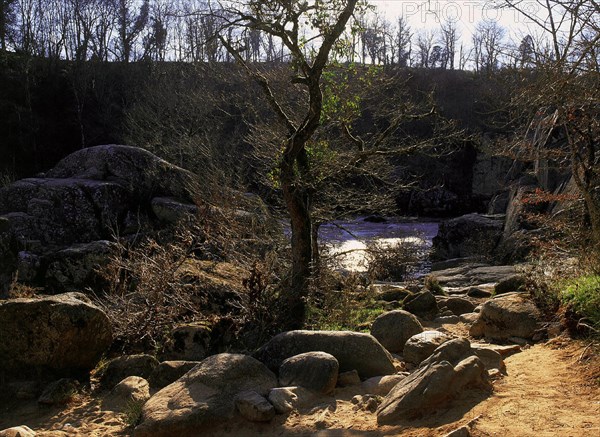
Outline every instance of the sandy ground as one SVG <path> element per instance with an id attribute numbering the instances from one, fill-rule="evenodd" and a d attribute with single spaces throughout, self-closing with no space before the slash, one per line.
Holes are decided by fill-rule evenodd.
<path id="1" fill-rule="evenodd" d="M 350 401 L 359 390 L 353 387 L 336 390 L 336 397 L 324 398 L 310 408 L 287 416 L 277 416 L 270 424 L 253 424 L 234 420 L 209 435 L 238 437 L 251 436 L 382 436 L 401 435 L 411 437 L 442 436 L 462 425 L 470 424 L 472 436 L 537 436 L 600 436 L 600 374 L 597 356 L 590 360 L 591 350 L 583 343 L 556 339 L 544 344 L 536 345 L 506 359 L 508 376 L 494 382 L 494 393 L 470 392 L 448 409 L 431 414 L 419 420 L 394 426 L 378 427 L 374 413 L 357 409 Z M 41 437 L 58 436 L 132 436 L 132 429 L 127 427 L 122 414 L 101 410 L 101 400 L 82 395 L 63 409 L 39 407 L 35 402 L 4 405 L 0 409 L 0 429 L 25 424 L 37 431 Z"/>

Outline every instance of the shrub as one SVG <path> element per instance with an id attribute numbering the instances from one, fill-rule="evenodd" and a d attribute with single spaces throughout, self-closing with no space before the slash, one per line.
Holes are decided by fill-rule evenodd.
<path id="1" fill-rule="evenodd" d="M 373 280 L 388 281 L 406 281 L 412 278 L 417 271 L 420 263 L 424 258 L 424 251 L 419 242 L 412 239 L 405 239 L 393 244 L 377 242 L 372 242 L 367 245 L 366 257 L 368 265 L 368 271 L 369 277 Z"/>
<path id="2" fill-rule="evenodd" d="M 589 275 L 587 276 L 581 276 L 569 281 L 563 286 L 563 290 L 560 296 L 561 301 L 572 308 L 575 312 L 583 318 L 588 320 L 594 329 L 600 329 L 600 276 L 596 275 Z"/>
<path id="3" fill-rule="evenodd" d="M 143 408 L 145 401 L 132 401 L 128 402 L 123 411 L 124 419 L 126 425 L 133 428 L 139 424 L 141 420 Z"/>
<path id="4" fill-rule="evenodd" d="M 193 295 L 178 277 L 184 263 L 194 254 L 195 241 L 191 233 L 179 233 L 176 241 L 162 245 L 151 238 L 134 247 L 129 247 L 121 242 L 115 244 L 113 253 L 106 267 L 99 272 L 107 281 L 109 288 L 104 295 L 96 297 L 98 305 L 103 308 L 111 321 L 115 339 L 115 345 L 124 352 L 135 352 L 157 350 L 163 342 L 165 336 L 177 322 L 189 321 L 199 313 Z"/>
<path id="5" fill-rule="evenodd" d="M 425 279 L 424 283 L 424 287 L 432 293 L 436 295 L 445 295 L 447 294 L 443 288 L 440 284 L 437 278 L 433 275 L 428 275 Z"/>

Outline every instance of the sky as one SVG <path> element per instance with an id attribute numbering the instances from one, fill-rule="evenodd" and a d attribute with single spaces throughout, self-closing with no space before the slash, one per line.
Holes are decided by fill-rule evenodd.
<path id="1" fill-rule="evenodd" d="M 395 21 L 398 16 L 403 16 L 408 22 L 413 30 L 438 28 L 440 23 L 449 20 L 457 22 L 458 27 L 461 31 L 463 39 L 469 40 L 478 22 L 485 20 L 494 20 L 507 29 L 511 35 L 518 38 L 524 36 L 531 25 L 530 20 L 524 15 L 512 9 L 496 7 L 501 1 L 487 0 L 368 0 L 390 21 Z M 534 15 L 541 13 L 540 5 L 534 0 L 523 2 L 521 6 Z"/>

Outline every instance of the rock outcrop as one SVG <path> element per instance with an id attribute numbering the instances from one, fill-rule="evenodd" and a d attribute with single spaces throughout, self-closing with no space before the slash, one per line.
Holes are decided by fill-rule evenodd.
<path id="1" fill-rule="evenodd" d="M 438 235 L 433 240 L 433 256 L 437 259 L 448 259 L 475 256 L 489 256 L 498 244 L 502 236 L 504 223 L 503 222 L 503 216 L 488 216 L 477 214 L 470 214 L 448 220 L 440 224 Z"/>
<path id="2" fill-rule="evenodd" d="M 3 224 L 0 228 L 0 260 L 4 261 L 0 278 L 5 284 L 17 267 L 17 254 L 21 252 L 22 265 L 19 272 L 23 279 L 33 282 L 48 280 L 48 287 L 56 291 L 75 291 L 92 282 L 95 268 L 102 264 L 106 248 L 106 240 L 111 240 L 117 231 L 122 236 L 164 227 L 166 222 L 183 218 L 182 208 L 188 215 L 195 213 L 194 196 L 196 179 L 193 174 L 171 164 L 140 148 L 116 145 L 104 145 L 80 150 L 66 157 L 44 175 L 21 180 L 0 189 L 0 218 Z"/>

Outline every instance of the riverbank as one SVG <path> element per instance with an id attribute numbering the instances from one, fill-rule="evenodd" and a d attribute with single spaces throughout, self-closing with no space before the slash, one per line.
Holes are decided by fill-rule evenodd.
<path id="1" fill-rule="evenodd" d="M 203 424 L 196 435 L 219 436 L 382 436 L 387 435 L 420 436 L 444 436 L 460 427 L 471 436 L 575 436 L 592 435 L 600 431 L 600 364 L 597 345 L 569 339 L 564 327 L 541 319 L 513 278 L 520 273 L 514 266 L 467 265 L 436 272 L 438 284 L 449 293 L 438 294 L 429 308 L 419 296 L 433 295 L 427 288 L 412 292 L 396 284 L 378 291 L 390 306 L 397 305 L 416 314 L 412 316 L 420 327 L 414 336 L 421 339 L 407 341 L 402 353 L 389 341 L 398 337 L 398 331 L 375 329 L 376 322 L 407 311 L 392 310 L 381 314 L 369 328 L 371 333 L 391 351 L 393 384 L 359 375 L 336 374 L 337 386 L 332 392 L 320 393 L 299 390 L 290 400 L 292 407 L 287 413 L 275 415 L 265 423 L 254 422 L 235 412 Z M 61 406 L 43 406 L 35 400 L 14 400 L 0 408 L 0 429 L 25 424 L 42 437 L 135 435 L 134 426 L 154 416 L 147 408 L 116 410 L 109 408 L 116 392 L 99 389 L 97 381 L 93 391 L 84 390 Z M 456 349 L 466 338 L 470 344 L 466 359 L 455 365 L 455 369 L 478 362 L 485 364 L 484 380 L 493 385 L 493 389 L 469 385 L 447 398 L 427 398 L 419 408 L 422 414 L 395 419 L 392 423 L 381 423 L 381 407 L 400 393 L 407 396 L 434 375 L 426 373 L 440 364 L 434 357 L 450 347 Z M 188 390 L 182 388 L 169 404 L 175 418 L 195 411 L 194 402 L 204 402 L 209 411 L 214 400 L 202 401 L 202 389 L 183 411 L 177 405 Z M 500 331 L 492 327 L 498 310 L 507 321 L 524 316 L 523 322 L 512 327 L 499 322 Z M 331 339 L 338 337 L 346 349 L 354 347 L 351 334 L 331 331 Z M 316 346 L 320 351 L 334 346 L 332 353 L 344 363 L 333 341 Z M 528 332 L 521 330 L 534 317 L 537 325 Z M 229 395 L 220 395 L 217 388 L 212 397 L 226 403 Z M 405 294 L 404 301 L 390 300 L 391 295 Z M 361 366 L 382 360 L 372 355 Z M 151 388 L 152 399 L 166 392 Z M 441 385 L 451 391 L 452 381 Z M 407 347 L 412 341 L 414 345 L 410 355 Z M 514 291 L 507 286 L 512 281 Z M 253 377 L 249 372 L 244 378 Z"/>

